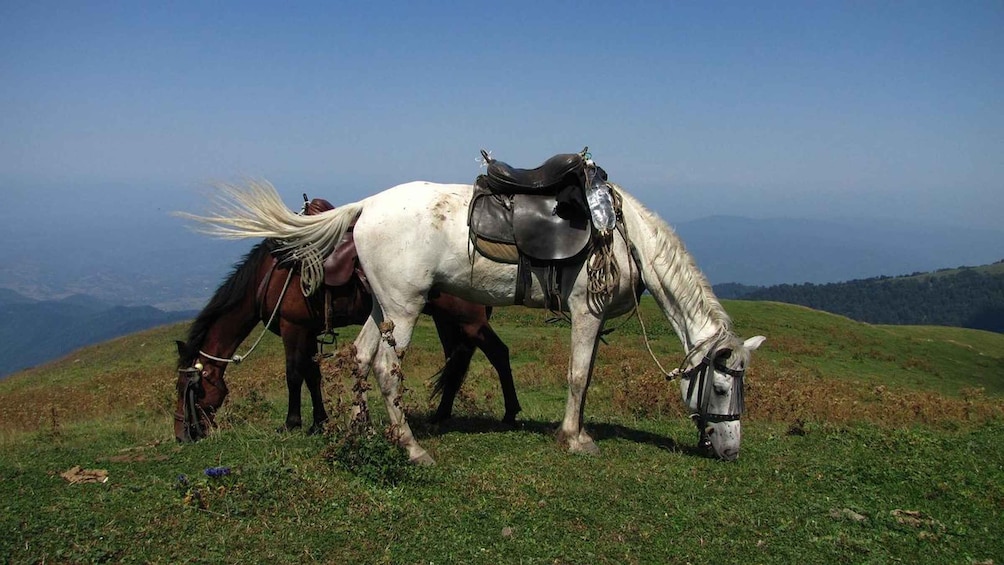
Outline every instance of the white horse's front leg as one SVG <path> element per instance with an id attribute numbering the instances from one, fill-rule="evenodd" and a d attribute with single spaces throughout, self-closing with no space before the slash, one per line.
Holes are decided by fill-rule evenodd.
<path id="1" fill-rule="evenodd" d="M 417 313 L 412 318 L 400 319 L 397 324 L 387 321 L 380 324 L 380 342 L 374 367 L 393 431 L 399 444 L 407 450 L 411 462 L 423 465 L 434 465 L 435 461 L 416 440 L 406 420 L 403 408 L 404 377 L 401 366 L 401 360 L 409 344 Z"/>
<path id="2" fill-rule="evenodd" d="M 602 320 L 589 313 L 576 314 L 572 311 L 571 352 L 568 373 L 568 393 L 565 416 L 558 437 L 559 442 L 567 443 L 569 451 L 591 454 L 598 454 L 599 450 L 592 438 L 586 432 L 583 425 L 584 409 L 588 388 L 591 378 Z"/>

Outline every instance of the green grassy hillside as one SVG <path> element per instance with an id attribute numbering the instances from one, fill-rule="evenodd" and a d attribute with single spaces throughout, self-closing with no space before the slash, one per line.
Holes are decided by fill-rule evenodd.
<path id="1" fill-rule="evenodd" d="M 572 456 L 559 449 L 551 436 L 563 413 L 568 327 L 544 323 L 542 312 L 515 308 L 495 310 L 494 326 L 510 347 L 523 413 L 516 431 L 497 425 L 503 405 L 494 372 L 479 353 L 452 421 L 436 428 L 423 423 L 431 408 L 428 378 L 442 362 L 431 321 L 422 321 L 406 361 L 407 407 L 418 437 L 440 464 L 432 469 L 407 468 L 396 485 L 377 484 L 326 460 L 333 438 L 275 433 L 286 409 L 281 344 L 269 335 L 247 362 L 227 372 L 231 395 L 219 418 L 220 429 L 202 443 L 180 446 L 173 442 L 174 340 L 185 335 L 185 325 L 169 326 L 107 342 L 0 381 L 0 528 L 0 553 L 12 562 L 146 562 L 507 563 L 862 562 L 974 563 L 1001 558 L 1004 546 L 994 532 L 1004 508 L 1004 335 L 952 328 L 872 326 L 799 307 L 773 303 L 732 301 L 724 303 L 742 336 L 768 335 L 749 372 L 742 456 L 736 464 L 723 464 L 700 457 L 694 448 L 696 434 L 681 405 L 678 387 L 661 379 L 646 351 L 637 319 L 618 320 L 600 353 L 585 415 L 603 453 L 598 457 Z M 641 312 L 654 350 L 667 368 L 680 362 L 680 345 L 653 304 L 646 300 Z M 74 466 L 108 471 L 107 483 L 69 485 L 59 474 Z M 348 378 L 326 362 L 328 397 L 344 396 Z M 231 475 L 211 479 L 202 472 L 213 466 L 229 466 Z M 356 330 L 348 328 L 340 338 L 348 344 Z"/>

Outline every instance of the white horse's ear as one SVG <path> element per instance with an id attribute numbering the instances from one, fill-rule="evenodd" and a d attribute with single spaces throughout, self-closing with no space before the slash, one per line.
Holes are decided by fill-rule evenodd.
<path id="1" fill-rule="evenodd" d="M 764 336 L 755 336 L 745 340 L 744 344 L 744 348 L 750 351 L 756 350 L 767 338 Z"/>

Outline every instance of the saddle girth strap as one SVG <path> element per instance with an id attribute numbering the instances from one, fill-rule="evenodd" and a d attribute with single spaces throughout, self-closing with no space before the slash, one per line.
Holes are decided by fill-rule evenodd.
<path id="1" fill-rule="evenodd" d="M 519 254 L 517 266 L 517 273 L 515 294 L 514 301 L 515 305 L 524 306 L 527 292 L 531 284 L 532 272 L 529 258 L 523 254 Z"/>
<path id="2" fill-rule="evenodd" d="M 559 265 L 549 261 L 543 265 L 545 272 L 542 287 L 545 297 L 545 307 L 553 312 L 561 312 L 562 271 Z M 517 274 L 514 301 L 515 305 L 525 306 L 527 295 L 532 284 L 532 259 L 521 253 L 517 265 Z"/>

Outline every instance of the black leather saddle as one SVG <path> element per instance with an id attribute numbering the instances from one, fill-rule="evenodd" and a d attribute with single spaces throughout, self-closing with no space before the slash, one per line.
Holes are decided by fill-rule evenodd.
<path id="1" fill-rule="evenodd" d="M 593 228 L 584 192 L 587 165 L 585 151 L 577 154 L 557 154 L 535 169 L 519 169 L 491 158 L 482 150 L 482 155 L 488 164 L 487 173 L 477 178 L 469 211 L 468 222 L 471 241 L 478 252 L 491 260 L 519 265 L 515 303 L 521 304 L 530 283 L 530 267 L 546 267 L 548 308 L 560 309 L 561 266 L 583 260 L 591 247 Z M 596 166 L 596 173 L 606 179 L 606 173 Z"/>
<path id="2" fill-rule="evenodd" d="M 585 165 L 584 153 L 558 154 L 548 159 L 539 167 L 532 169 L 519 169 L 489 157 L 483 150 L 481 154 L 488 164 L 487 173 L 478 177 L 469 212 L 468 224 L 475 247 L 487 257 L 501 262 L 516 263 L 520 256 L 547 262 L 571 260 L 587 249 L 592 233 L 592 228 L 584 197 Z"/>
<path id="3" fill-rule="evenodd" d="M 517 263 L 521 254 L 538 261 L 562 261 L 575 258 L 587 248 L 592 234 L 592 226 L 588 216 L 570 207 L 560 207 L 556 195 L 542 195 L 525 194 L 501 195 L 493 193 L 485 187 L 487 182 L 483 176 L 476 181 L 475 192 L 469 212 L 469 228 L 476 248 L 486 256 L 500 262 Z"/>
<path id="4" fill-rule="evenodd" d="M 559 154 L 552 157 L 535 169 L 519 169 L 497 160 L 492 159 L 483 153 L 488 164 L 486 177 L 489 188 L 495 192 L 510 194 L 526 193 L 531 194 L 555 194 L 570 184 L 581 184 L 583 177 L 584 160 L 582 154 Z"/>

